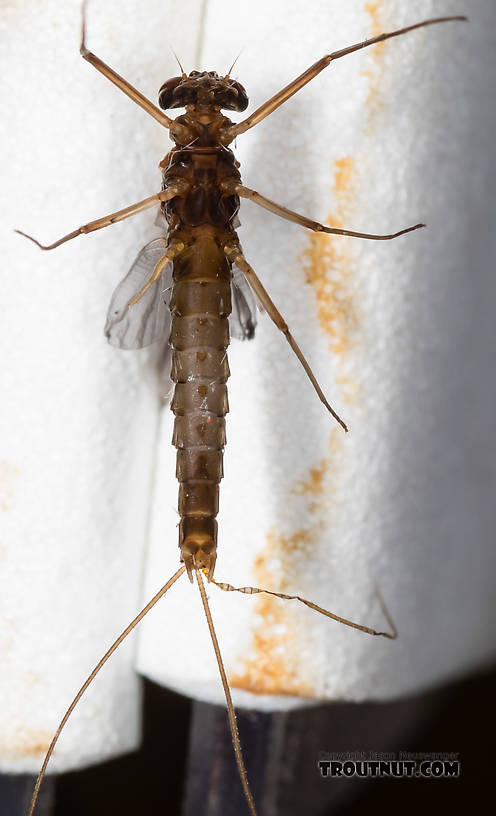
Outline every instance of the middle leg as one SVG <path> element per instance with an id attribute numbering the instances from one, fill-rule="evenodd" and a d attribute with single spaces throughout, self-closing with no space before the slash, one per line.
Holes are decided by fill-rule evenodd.
<path id="1" fill-rule="evenodd" d="M 425 223 L 420 223 L 392 234 L 372 234 L 331 227 L 322 224 L 293 211 L 265 197 L 256 191 L 239 184 L 233 184 L 229 180 L 222 185 L 225 191 L 248 199 L 267 210 L 285 219 L 298 224 L 313 231 L 379 241 L 390 240 L 405 234 L 425 227 Z"/>

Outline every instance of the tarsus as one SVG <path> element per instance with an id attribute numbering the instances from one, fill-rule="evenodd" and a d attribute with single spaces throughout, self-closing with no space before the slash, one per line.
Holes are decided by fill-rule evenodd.
<path id="1" fill-rule="evenodd" d="M 377 587 L 374 588 L 382 611 L 391 629 L 391 632 L 378 631 L 366 626 L 342 617 L 323 608 L 311 601 L 305 599 L 298 595 L 290 595 L 252 586 L 236 587 L 228 583 L 217 581 L 211 577 L 211 582 L 224 591 L 233 591 L 248 594 L 253 594 L 264 593 L 285 600 L 296 600 L 308 607 L 340 623 L 368 634 L 375 636 L 381 636 L 390 639 L 396 639 L 398 635 L 397 629 L 388 611 L 384 601 Z"/>

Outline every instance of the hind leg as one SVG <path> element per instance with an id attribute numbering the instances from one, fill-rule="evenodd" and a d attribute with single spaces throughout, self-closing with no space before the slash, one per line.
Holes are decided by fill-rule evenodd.
<path id="1" fill-rule="evenodd" d="M 347 433 L 348 429 L 344 422 L 329 404 L 318 382 L 301 350 L 294 339 L 284 318 L 278 310 L 253 269 L 246 260 L 238 243 L 233 243 L 224 246 L 224 250 L 229 261 L 237 266 L 244 274 L 250 286 L 258 299 L 263 306 L 274 323 L 283 334 L 302 365 L 320 399 L 331 414 Z"/>

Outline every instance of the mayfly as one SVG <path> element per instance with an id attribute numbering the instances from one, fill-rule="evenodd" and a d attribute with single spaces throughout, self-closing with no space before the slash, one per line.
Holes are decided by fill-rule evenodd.
<path id="1" fill-rule="evenodd" d="M 191 71 L 167 80 L 159 90 L 159 108 L 86 48 L 84 1 L 81 56 L 168 130 L 174 145 L 162 162 L 162 190 L 126 208 L 86 224 L 47 246 L 31 238 L 41 249 L 51 250 L 76 237 L 108 226 L 151 207 L 159 207 L 167 227 L 164 235 L 146 244 L 113 295 L 104 332 L 112 345 L 125 349 L 141 348 L 168 337 L 172 351 L 171 378 L 175 385 L 171 408 L 175 415 L 173 443 L 177 449 L 177 475 L 179 482 L 179 543 L 181 566 L 108 649 L 79 691 L 58 726 L 39 773 L 29 811 L 32 816 L 46 768 L 62 730 L 82 695 L 118 646 L 185 571 L 191 582 L 196 578 L 222 681 L 238 770 L 250 813 L 257 813 L 246 775 L 231 697 L 202 577 L 224 590 L 250 594 L 264 592 L 282 599 L 293 599 L 337 621 L 371 635 L 394 638 L 397 633 L 384 607 L 391 631 L 381 632 L 338 616 L 300 597 L 253 587 L 236 587 L 214 579 L 217 544 L 217 517 L 227 410 L 228 347 L 231 336 L 251 340 L 255 330 L 255 310 L 257 301 L 286 338 L 327 410 L 346 432 L 346 424 L 331 407 L 288 326 L 243 253 L 236 231 L 240 198 L 246 198 L 274 214 L 316 232 L 374 240 L 390 240 L 425 226 L 419 223 L 392 234 L 378 235 L 329 227 L 290 210 L 243 185 L 231 145 L 235 138 L 258 124 L 337 59 L 390 38 L 436 23 L 467 19 L 462 16 L 442 17 L 428 20 L 368 39 L 323 57 L 238 124 L 223 116 L 222 110 L 244 111 L 249 104 L 245 88 L 229 76 L 210 71 Z M 174 119 L 163 112 L 176 108 L 187 111 Z"/>

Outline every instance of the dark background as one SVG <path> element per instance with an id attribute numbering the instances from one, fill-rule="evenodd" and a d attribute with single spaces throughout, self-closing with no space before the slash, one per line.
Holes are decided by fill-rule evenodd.
<path id="1" fill-rule="evenodd" d="M 260 816 L 351 816 L 377 810 L 384 816 L 438 812 L 462 813 L 473 810 L 476 802 L 491 798 L 490 751 L 492 747 L 491 715 L 494 710 L 495 674 L 487 672 L 426 694 L 387 704 L 333 704 L 287 713 L 268 714 L 238 710 L 238 723 L 250 782 Z M 145 729 L 142 750 L 93 768 L 47 779 L 37 816 L 55 816 L 163 814 L 170 816 L 230 816 L 248 814 L 235 767 L 225 708 L 193 702 L 145 680 Z M 334 780 L 321 778 L 317 769 L 318 751 L 369 751 L 459 752 L 462 773 L 459 779 L 431 779 Z M 25 816 L 34 781 L 31 776 L 0 776 L 0 814 Z"/>

